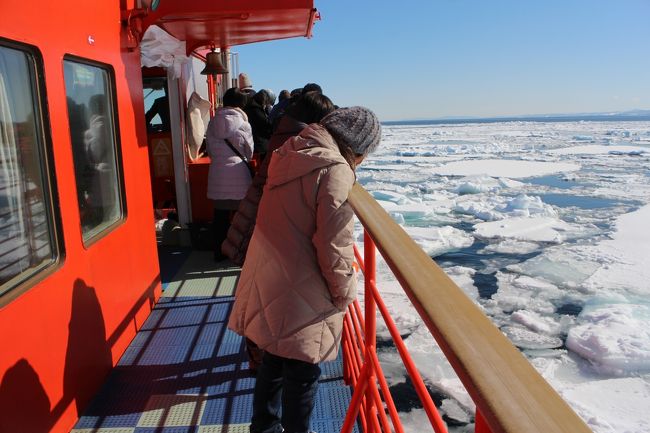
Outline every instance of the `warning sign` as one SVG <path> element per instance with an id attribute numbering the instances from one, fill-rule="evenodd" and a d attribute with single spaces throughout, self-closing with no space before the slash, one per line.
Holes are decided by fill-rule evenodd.
<path id="1" fill-rule="evenodd" d="M 171 159 L 165 156 L 155 155 L 153 160 L 154 162 L 154 173 L 155 177 L 171 177 L 173 173 L 171 163 Z"/>
<path id="2" fill-rule="evenodd" d="M 171 147 L 170 140 L 166 138 L 159 139 L 154 139 L 153 148 L 153 155 L 171 155 Z"/>
<path id="3" fill-rule="evenodd" d="M 165 177 L 169 177 L 173 176 L 173 163 L 171 141 L 169 138 L 155 138 L 150 141 L 151 147 L 151 159 L 153 166 L 153 174 L 155 178 Z"/>

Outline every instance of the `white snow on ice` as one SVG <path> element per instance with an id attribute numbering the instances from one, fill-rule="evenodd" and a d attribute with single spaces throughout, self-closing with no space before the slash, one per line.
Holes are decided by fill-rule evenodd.
<path id="1" fill-rule="evenodd" d="M 437 168 L 433 168 L 433 173 L 441 175 L 454 176 L 485 175 L 502 177 L 517 178 L 524 178 L 544 175 L 561 172 L 568 172 L 578 170 L 580 165 L 572 163 L 554 163 L 534 161 L 508 160 L 487 159 L 485 160 L 472 160 L 452 162 Z"/>

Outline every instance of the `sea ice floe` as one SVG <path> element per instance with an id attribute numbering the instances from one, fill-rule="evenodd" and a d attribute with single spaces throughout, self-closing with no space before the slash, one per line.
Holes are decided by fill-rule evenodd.
<path id="1" fill-rule="evenodd" d="M 406 194 L 394 191 L 388 190 L 372 190 L 371 194 L 376 200 L 387 201 L 392 202 L 398 204 L 412 203 L 412 200 L 408 198 Z"/>
<path id="2" fill-rule="evenodd" d="M 433 214 L 434 210 L 426 204 L 413 202 L 400 204 L 393 202 L 393 201 L 377 200 L 378 202 L 397 222 L 402 223 L 406 220 L 421 219 Z"/>
<path id="3" fill-rule="evenodd" d="M 570 329 L 566 343 L 567 347 L 581 356 L 589 360 L 601 371 L 612 374 L 625 374 L 643 372 L 650 372 L 650 304 L 603 303 L 603 301 L 595 301 L 587 304 L 579 316 L 578 320 L 580 324 Z"/>
<path id="4" fill-rule="evenodd" d="M 462 230 L 450 226 L 438 227 L 407 227 L 404 228 L 414 241 L 429 255 L 434 257 L 443 253 L 468 247 L 472 245 L 474 241 L 472 235 Z"/>
<path id="5" fill-rule="evenodd" d="M 522 255 L 531 253 L 540 250 L 540 245 L 534 242 L 520 241 L 509 239 L 507 239 L 500 242 L 488 245 L 478 253 L 491 252 L 505 254 Z"/>
<path id="6" fill-rule="evenodd" d="M 594 141 L 594 140 L 593 136 L 589 135 L 575 135 L 571 138 L 573 138 L 573 141 L 579 141 L 577 142 L 586 141 Z"/>
<path id="7" fill-rule="evenodd" d="M 548 349 L 561 347 L 563 343 L 560 338 L 546 335 L 534 332 L 524 327 L 514 326 L 505 326 L 500 329 L 515 346 L 524 349 Z"/>
<path id="8" fill-rule="evenodd" d="M 514 322 L 524 326 L 532 331 L 548 335 L 559 335 L 567 325 L 562 323 L 554 317 L 546 315 L 544 316 L 537 312 L 523 309 L 513 312 L 510 319 Z"/>
<path id="9" fill-rule="evenodd" d="M 465 199 L 466 196 L 458 199 L 453 209 L 453 211 L 459 214 L 470 215 L 484 221 L 494 221 L 503 219 L 505 217 L 502 212 L 495 209 L 499 203 L 504 203 L 504 199 L 500 197 L 491 197 L 477 200 L 473 198 Z"/>
<path id="10" fill-rule="evenodd" d="M 547 162 L 514 160 L 487 159 L 489 160 L 469 160 L 453 162 L 439 167 L 432 168 L 433 173 L 439 175 L 453 175 L 460 176 L 479 175 L 483 174 L 494 177 L 523 178 L 538 176 L 561 172 L 566 172 L 579 170 L 581 166 L 579 164 L 563 162 Z"/>
<path id="11" fill-rule="evenodd" d="M 498 286 L 498 291 L 492 295 L 492 300 L 501 311 L 508 313 L 524 309 L 547 315 L 556 312 L 555 301 L 564 297 L 565 292 L 561 290 L 555 285 L 542 280 L 526 276 L 521 276 L 513 274 L 497 272 Z"/>
<path id="12" fill-rule="evenodd" d="M 475 217 L 484 221 L 494 221 L 501 220 L 511 217 L 547 216 L 545 217 L 557 218 L 558 214 L 554 207 L 543 202 L 540 197 L 520 194 L 514 197 L 494 196 L 485 195 L 477 196 L 462 196 L 457 199 L 453 210 L 458 213 L 475 216 Z"/>
<path id="13" fill-rule="evenodd" d="M 460 180 L 460 182 L 456 189 L 456 192 L 461 195 L 468 194 L 473 194 L 497 191 L 503 189 L 514 189 L 522 187 L 524 183 L 506 178 L 496 178 L 484 175 L 475 175 L 473 176 L 468 176 Z"/>
<path id="14" fill-rule="evenodd" d="M 475 407 L 474 403 L 441 350 L 425 326 L 420 326 L 405 342 L 411 356 L 425 382 L 432 384 L 438 389 L 454 399 L 471 413 L 474 413 Z"/>
<path id="15" fill-rule="evenodd" d="M 650 433 L 650 419 L 647 414 L 650 406 L 650 378 L 614 378 L 576 384 L 565 384 L 557 388 L 562 396 L 589 426 L 594 432 L 603 433 Z"/>
<path id="16" fill-rule="evenodd" d="M 472 416 L 468 413 L 466 409 L 459 405 L 457 401 L 452 399 L 444 399 L 441 404 L 440 409 L 441 413 L 451 420 L 457 423 L 465 424 L 471 422 Z"/>
<path id="17" fill-rule="evenodd" d="M 556 218 L 558 215 L 557 211 L 550 205 L 544 203 L 539 196 L 529 196 L 524 194 L 520 194 L 515 197 L 507 199 L 504 205 L 496 207 L 496 210 L 510 216 L 519 216 L 523 217 L 536 216 L 543 216 Z"/>
<path id="18" fill-rule="evenodd" d="M 495 221 L 479 223 L 474 225 L 474 234 L 479 237 L 490 239 L 512 239 L 531 242 L 542 242 L 559 244 L 569 239 L 574 239 L 586 235 L 584 227 L 570 224 L 556 218 L 541 216 L 534 217 L 517 217 L 504 219 L 499 221 Z"/>
<path id="19" fill-rule="evenodd" d="M 620 216 L 617 220 L 612 238 L 604 241 L 594 247 L 584 247 L 585 251 L 602 264 L 592 274 L 585 284 L 592 289 L 621 292 L 627 292 L 641 296 L 650 296 L 650 231 L 649 227 L 650 215 L 650 204 L 636 211 Z"/>
<path id="20" fill-rule="evenodd" d="M 555 155 L 601 155 L 605 154 L 618 155 L 639 155 L 648 152 L 648 149 L 640 146 L 634 146 L 612 145 L 613 146 L 597 145 L 593 145 L 577 146 L 565 148 L 548 150 L 549 153 Z"/>
<path id="21" fill-rule="evenodd" d="M 470 299 L 475 300 L 479 298 L 478 290 L 474 284 L 474 276 L 476 272 L 474 269 L 461 266 L 453 266 L 451 267 L 444 268 L 445 273 L 456 283 Z"/>
<path id="22" fill-rule="evenodd" d="M 507 266 L 508 271 L 531 276 L 537 278 L 541 278 L 558 286 L 576 288 L 586 291 L 586 287 L 583 284 L 588 278 L 596 272 L 601 265 L 595 256 L 587 252 L 585 248 L 572 246 L 572 247 L 559 246 L 552 248 L 547 248 L 543 253 L 521 263 Z"/>

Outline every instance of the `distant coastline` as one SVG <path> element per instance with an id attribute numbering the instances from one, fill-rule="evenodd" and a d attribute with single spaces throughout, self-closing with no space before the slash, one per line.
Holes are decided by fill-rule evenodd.
<path id="1" fill-rule="evenodd" d="M 650 110 L 634 110 L 634 111 L 615 113 L 594 113 L 535 115 L 500 117 L 471 118 L 473 117 L 452 117 L 448 118 L 401 120 L 382 121 L 381 123 L 385 125 L 404 125 L 402 124 L 418 125 L 453 124 L 476 123 L 520 122 L 564 122 L 587 121 L 650 121 Z"/>

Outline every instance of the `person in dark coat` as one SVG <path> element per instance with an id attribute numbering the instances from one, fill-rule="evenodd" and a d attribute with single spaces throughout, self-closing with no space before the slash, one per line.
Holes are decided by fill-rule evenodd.
<path id="1" fill-rule="evenodd" d="M 269 119 L 271 122 L 273 131 L 275 132 L 279 119 L 286 109 L 290 101 L 291 96 L 289 90 L 282 90 L 279 94 L 278 99 L 278 103 L 274 105 L 269 113 Z"/>
<path id="2" fill-rule="evenodd" d="M 258 205 L 266 182 L 268 166 L 270 162 L 272 152 L 277 149 L 288 139 L 299 134 L 308 124 L 317 123 L 326 115 L 334 110 L 334 105 L 328 97 L 318 92 L 307 92 L 289 106 L 277 129 L 268 142 L 268 152 L 253 180 L 233 219 L 225 241 L 222 243 L 221 252 L 237 265 L 243 264 L 249 242 L 255 226 Z"/>
<path id="3" fill-rule="evenodd" d="M 254 153 L 260 154 L 262 160 L 267 151 L 267 143 L 272 134 L 271 124 L 267 112 L 267 107 L 272 104 L 269 92 L 263 89 L 257 92 L 249 101 L 247 105 L 244 109 L 247 115 L 252 128 L 254 143 Z"/>
<path id="4" fill-rule="evenodd" d="M 283 99 L 281 98 L 279 103 L 275 105 L 269 114 L 269 118 L 271 122 L 273 132 L 275 132 L 288 106 L 297 100 L 301 96 L 309 92 L 315 91 L 322 94 L 322 90 L 321 86 L 315 83 L 307 83 L 304 87 L 295 89 L 289 93 L 289 98 Z"/>

